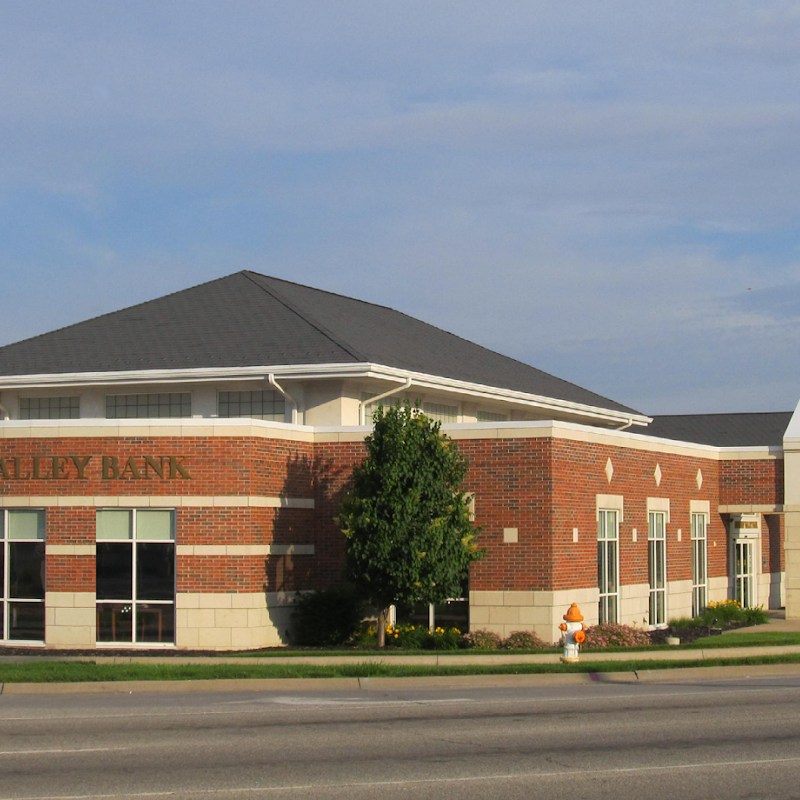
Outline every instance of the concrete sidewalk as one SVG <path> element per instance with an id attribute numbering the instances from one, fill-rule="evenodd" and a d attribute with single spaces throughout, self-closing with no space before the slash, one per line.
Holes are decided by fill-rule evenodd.
<path id="1" fill-rule="evenodd" d="M 764 612 L 770 617 L 769 622 L 762 625 L 758 625 L 735 629 L 727 632 L 732 634 L 743 633 L 751 633 L 767 631 L 780 633 L 789 632 L 793 632 L 800 633 L 800 619 L 786 620 L 785 608 L 778 610 L 771 610 Z"/>

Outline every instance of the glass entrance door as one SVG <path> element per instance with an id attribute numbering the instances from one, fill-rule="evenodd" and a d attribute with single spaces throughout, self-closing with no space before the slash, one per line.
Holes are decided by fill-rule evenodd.
<path id="1" fill-rule="evenodd" d="M 734 540 L 735 584 L 735 599 L 739 601 L 742 607 L 752 607 L 756 604 L 755 593 L 754 546 L 753 540 L 740 540 Z"/>

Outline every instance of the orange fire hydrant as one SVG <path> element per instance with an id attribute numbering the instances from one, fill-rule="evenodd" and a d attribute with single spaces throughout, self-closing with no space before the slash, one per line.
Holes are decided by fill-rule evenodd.
<path id="1" fill-rule="evenodd" d="M 564 648 L 561 661 L 567 663 L 575 663 L 579 662 L 579 650 L 580 646 L 586 639 L 584 619 L 577 604 L 573 603 L 563 617 L 565 622 L 559 625 L 559 629 L 564 632 Z"/>

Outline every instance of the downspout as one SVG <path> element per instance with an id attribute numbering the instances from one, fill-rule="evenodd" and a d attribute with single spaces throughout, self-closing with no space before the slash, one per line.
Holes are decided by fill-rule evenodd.
<path id="1" fill-rule="evenodd" d="M 359 402 L 358 413 L 359 425 L 364 425 L 364 406 L 366 403 L 373 404 L 380 401 L 385 398 L 407 389 L 412 385 L 412 378 L 407 378 L 404 384 L 374 397 Z"/>
<path id="2" fill-rule="evenodd" d="M 615 430 L 621 431 L 630 428 L 633 424 L 633 420 L 634 419 L 630 418 L 627 423 L 624 424 Z"/>
<path id="3" fill-rule="evenodd" d="M 290 402 L 292 407 L 291 410 L 290 422 L 293 424 L 297 424 L 297 403 L 286 390 L 279 385 L 276 381 L 273 373 L 269 373 L 267 377 L 270 384 L 286 399 Z"/>
<path id="4" fill-rule="evenodd" d="M 8 420 L 10 419 L 10 415 L 8 411 L 4 405 L 0 404 L 0 419 L 4 420 Z"/>

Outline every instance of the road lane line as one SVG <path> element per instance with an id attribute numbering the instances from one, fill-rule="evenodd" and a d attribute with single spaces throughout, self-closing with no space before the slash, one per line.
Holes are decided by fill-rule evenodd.
<path id="1" fill-rule="evenodd" d="M 83 714 L 66 716 L 62 713 L 49 715 L 5 717 L 0 714 L 0 722 L 22 722 L 27 721 L 129 719 L 160 717 L 182 717 L 253 713 L 261 713 L 265 704 L 285 702 L 286 696 L 276 698 L 252 699 L 240 701 L 218 701 L 225 707 L 246 705 L 251 708 L 187 711 L 145 711 L 137 713 L 125 713 Z M 676 691 L 649 692 L 645 694 L 640 691 L 631 691 L 599 697 L 587 696 L 580 701 L 585 704 L 615 701 L 631 698 L 636 699 L 669 699 L 678 696 L 695 696 L 683 690 L 689 685 L 698 689 L 702 688 L 702 684 L 681 684 Z M 473 698 L 469 701 L 477 705 L 490 704 L 494 707 L 505 705 L 519 706 L 520 702 L 539 704 L 564 702 L 571 698 L 564 696 L 552 697 L 528 697 L 508 699 L 493 699 Z M 740 699 L 743 694 L 775 691 L 775 685 L 761 686 L 711 687 L 703 688 L 702 696 L 731 694 Z M 298 708 L 309 707 L 314 701 L 319 705 L 338 702 L 329 700 L 308 698 L 313 702 L 308 704 L 297 703 Z M 451 701 L 441 700 L 385 701 L 390 702 L 420 704 Z M 800 686 L 781 686 L 782 691 L 799 690 Z M 772 676 L 763 680 L 782 680 L 787 676 Z M 719 680 L 734 682 L 742 678 Z M 364 704 L 382 702 L 362 700 Z M 615 684 L 603 684 L 612 688 Z M 465 702 L 460 699 L 452 702 Z"/>
<path id="2" fill-rule="evenodd" d="M 67 754 L 84 753 L 105 752 L 127 750 L 132 749 L 128 747 L 106 747 L 104 748 L 78 748 L 68 749 L 64 748 L 58 749 L 34 750 L 22 750 L 0 751 L 0 756 L 10 756 L 36 754 Z"/>
<path id="3" fill-rule="evenodd" d="M 684 769 L 705 769 L 709 768 L 769 765 L 800 761 L 799 756 L 787 758 L 683 764 L 656 766 L 598 769 L 586 769 L 564 770 L 556 772 L 536 772 L 482 776 L 470 776 L 392 781 L 376 781 L 276 786 L 257 786 L 217 789 L 187 789 L 118 794 L 113 793 L 70 795 L 55 795 L 0 798 L 0 800 L 105 800 L 109 798 L 130 798 L 193 797 L 262 792 L 313 791 L 317 790 L 374 788 L 428 784 L 462 783 L 561 777 L 580 777 L 617 774 L 629 774 Z"/>

